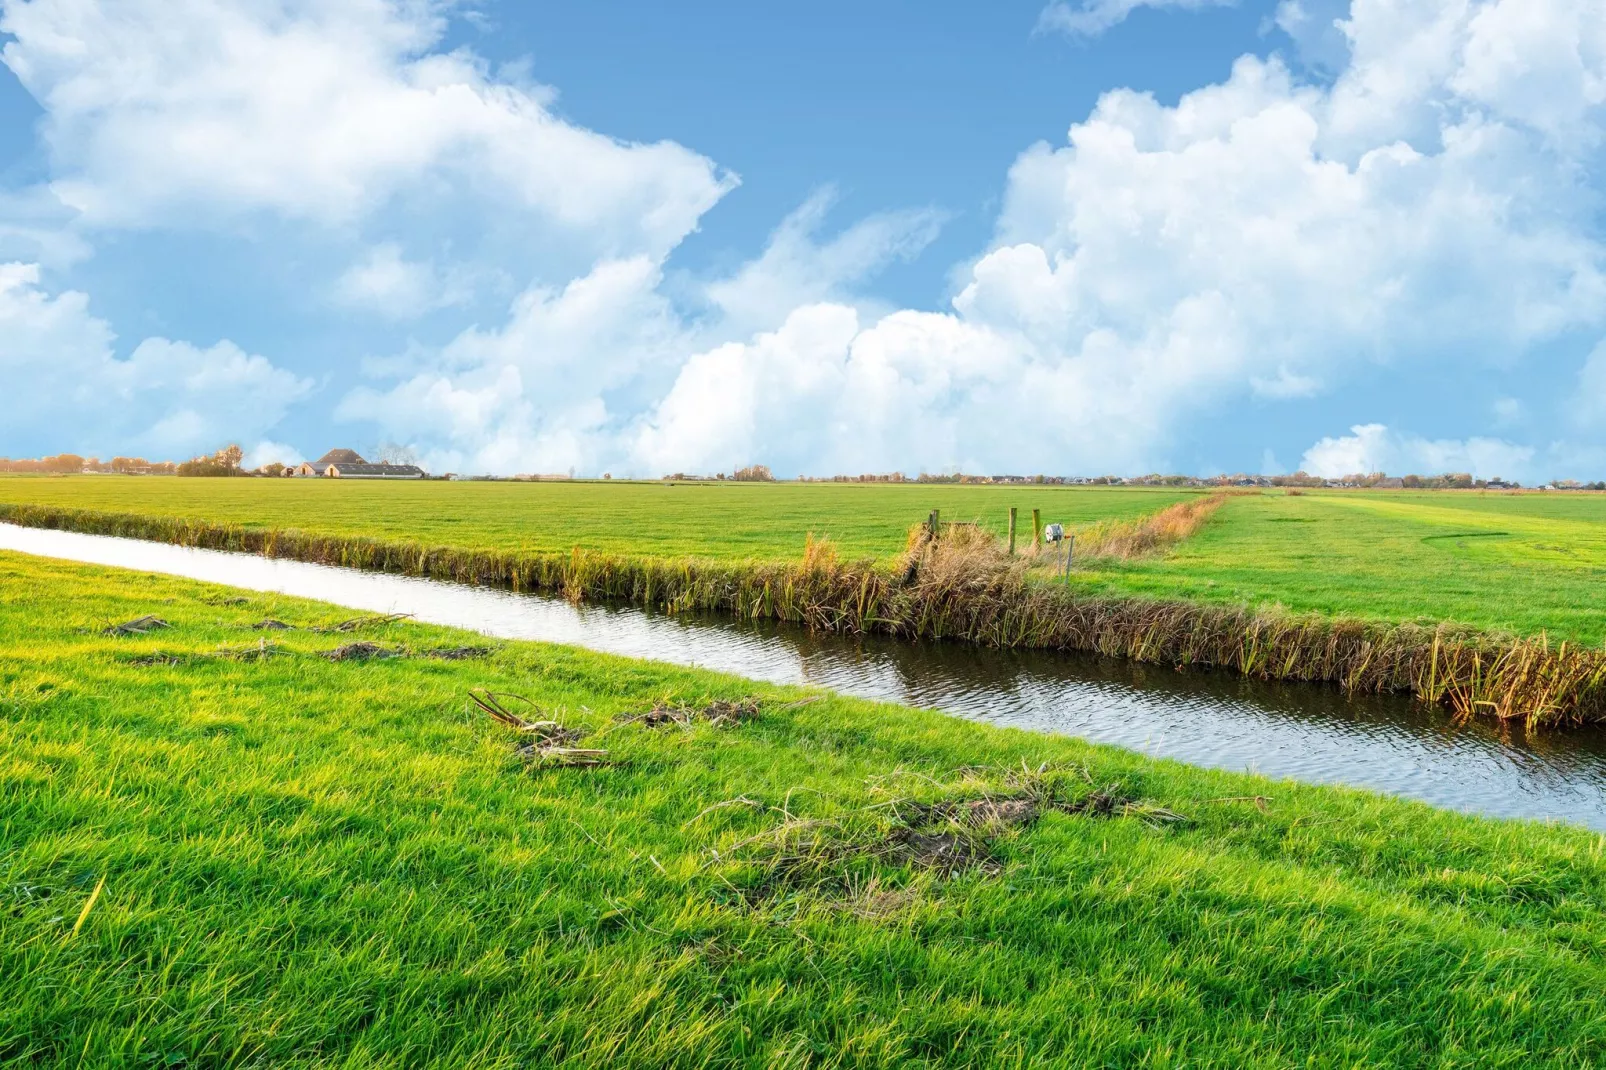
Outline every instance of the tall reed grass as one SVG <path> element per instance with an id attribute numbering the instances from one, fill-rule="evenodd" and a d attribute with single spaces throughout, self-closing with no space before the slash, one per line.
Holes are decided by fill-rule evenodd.
<path id="1" fill-rule="evenodd" d="M 514 553 L 212 524 L 198 521 L 21 505 L 0 505 L 0 522 L 133 538 L 534 592 L 555 592 L 577 601 L 621 601 L 676 612 L 703 611 L 795 622 L 832 632 L 965 641 L 997 646 L 1088 651 L 1162 664 L 1219 668 L 1265 678 L 1330 682 L 1356 692 L 1410 692 L 1465 717 L 1490 716 L 1535 727 L 1606 721 L 1606 651 L 1563 644 L 1553 647 L 1543 636 L 1517 639 L 1449 625 L 1430 627 L 1137 597 L 1087 597 L 1029 578 L 1030 558 L 1009 555 L 993 535 L 975 526 L 955 525 L 936 535 L 916 524 L 902 559 L 889 566 L 840 561 L 828 541 L 810 538 L 803 559 L 789 563 L 734 563 L 691 559 L 671 561 L 583 551 Z M 1168 530 L 1203 522 L 1197 508 Z"/>
<path id="2" fill-rule="evenodd" d="M 1214 514 L 1226 500 L 1227 492 L 1219 492 L 1179 502 L 1151 514 L 1129 520 L 1099 522 L 1076 534 L 1075 553 L 1078 558 L 1099 558 L 1125 560 L 1155 555 L 1194 535 Z"/>

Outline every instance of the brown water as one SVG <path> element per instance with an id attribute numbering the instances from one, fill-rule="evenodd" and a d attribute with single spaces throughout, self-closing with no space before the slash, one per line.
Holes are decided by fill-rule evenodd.
<path id="1" fill-rule="evenodd" d="M 772 682 L 816 685 L 852 695 L 933 708 L 979 721 L 1086 738 L 1199 765 L 1379 790 L 1455 809 L 1501 816 L 1560 819 L 1606 831 L 1606 731 L 1591 729 L 1525 737 L 1521 731 L 1486 723 L 1458 726 L 1442 713 L 1397 696 L 1349 696 L 1327 686 L 1269 683 L 1218 672 L 1186 672 L 1085 655 L 988 649 L 970 645 L 843 638 L 784 625 L 656 614 L 630 608 L 572 607 L 561 600 L 447 583 L 161 544 L 0 525 L 0 549 L 173 575 L 321 600 L 372 612 L 405 612 L 419 619 L 503 638 L 564 643 L 616 654 L 703 667 Z"/>

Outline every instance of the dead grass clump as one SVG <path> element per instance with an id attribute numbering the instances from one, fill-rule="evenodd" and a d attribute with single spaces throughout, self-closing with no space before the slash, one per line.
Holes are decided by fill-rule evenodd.
<path id="1" fill-rule="evenodd" d="M 673 725 L 688 729 L 699 719 L 716 728 L 736 727 L 757 718 L 761 711 L 761 701 L 755 698 L 746 698 L 738 700 L 714 700 L 701 710 L 682 705 L 674 706 L 661 702 L 645 713 L 620 717 L 619 724 L 638 724 L 655 728 Z"/>
<path id="2" fill-rule="evenodd" d="M 638 724 L 654 728 L 672 725 L 689 728 L 692 718 L 689 708 L 672 706 L 664 703 L 657 703 L 652 709 L 640 714 L 623 716 L 618 722 L 622 724 Z"/>
<path id="3" fill-rule="evenodd" d="M 761 710 L 760 702 L 756 699 L 749 698 L 734 701 L 718 700 L 711 703 L 702 711 L 703 718 L 711 725 L 717 728 L 735 727 L 757 718 Z"/>
<path id="4" fill-rule="evenodd" d="M 155 630 L 171 628 L 168 622 L 154 615 L 146 615 L 135 619 L 106 627 L 101 634 L 109 636 L 122 636 L 143 635 Z"/>
<path id="5" fill-rule="evenodd" d="M 487 657 L 492 653 L 491 648 L 483 646 L 461 646 L 448 648 L 435 648 L 423 652 L 423 656 L 437 660 L 456 661 L 475 659 Z"/>
<path id="6" fill-rule="evenodd" d="M 249 663 L 267 660 L 279 652 L 278 644 L 268 642 L 265 638 L 259 640 L 257 645 L 231 648 L 222 646 L 211 656 L 219 658 Z"/>
<path id="7" fill-rule="evenodd" d="M 1096 524 L 1076 534 L 1075 557 L 1126 560 L 1155 555 L 1169 549 L 1197 532 L 1224 503 L 1228 495 L 1220 492 L 1176 503 L 1150 515 L 1127 521 L 1109 521 Z"/>
<path id="8" fill-rule="evenodd" d="M 545 720 L 532 722 L 513 712 L 505 703 L 512 701 L 521 702 L 533 709 L 539 708 L 531 700 L 519 695 L 486 691 L 470 691 L 469 696 L 474 705 L 497 721 L 528 737 L 516 747 L 516 754 L 536 766 L 596 767 L 613 764 L 607 750 L 575 748 L 569 745 L 584 737 L 583 729 L 567 728 L 555 721 Z"/>
<path id="9" fill-rule="evenodd" d="M 359 641 L 343 645 L 323 653 L 323 657 L 332 662 L 359 661 L 396 658 L 405 656 L 405 650 L 401 648 L 387 648 L 373 642 Z"/>
<path id="10" fill-rule="evenodd" d="M 972 870 L 991 878 L 1003 870 L 995 851 L 998 844 L 1051 812 L 1110 819 L 1134 817 L 1158 827 L 1187 820 L 1172 810 L 1128 796 L 1118 783 L 1091 790 L 1074 786 L 1092 784 L 1084 769 L 1077 780 L 1044 766 L 1004 772 L 1002 788 L 996 786 L 997 770 L 964 770 L 959 785 L 937 785 L 945 794 L 934 800 L 891 799 L 833 819 L 803 819 L 781 806 L 782 823 L 727 848 L 724 854 L 745 860 L 756 867 L 741 894 L 751 903 L 794 892 L 818 895 L 827 901 L 851 904 L 863 900 L 854 890 L 870 887 L 883 891 L 881 866 L 902 866 L 942 880 Z"/>
<path id="11" fill-rule="evenodd" d="M 315 631 L 325 633 L 349 633 L 380 626 L 410 618 L 412 614 L 400 613 L 369 615 L 348 619 L 332 626 L 312 629 Z"/>
<path id="12" fill-rule="evenodd" d="M 835 570 L 839 564 L 838 553 L 834 544 L 828 537 L 822 536 L 817 538 L 812 531 L 806 537 L 804 552 L 801 564 L 802 569 L 807 572 L 827 572 Z"/>

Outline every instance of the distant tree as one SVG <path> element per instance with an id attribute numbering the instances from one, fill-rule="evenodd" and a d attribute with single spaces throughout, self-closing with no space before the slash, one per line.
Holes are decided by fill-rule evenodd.
<path id="1" fill-rule="evenodd" d="M 209 456 L 200 456 L 177 466 L 176 471 L 179 476 L 204 477 L 225 477 L 242 475 L 241 464 L 243 452 L 238 445 L 231 444 Z"/>
<path id="2" fill-rule="evenodd" d="M 418 455 L 411 447 L 391 442 L 386 442 L 379 445 L 374 452 L 377 458 L 378 463 L 398 465 L 411 465 L 416 466 L 420 464 Z"/>
<path id="3" fill-rule="evenodd" d="M 64 453 L 56 456 L 43 458 L 42 463 L 46 470 L 65 473 L 73 473 L 82 471 L 85 461 L 84 457 L 74 454 Z"/>
<path id="4" fill-rule="evenodd" d="M 278 477 L 282 476 L 287 467 L 281 462 L 272 462 L 263 466 L 257 470 L 260 475 L 271 477 Z"/>
<path id="5" fill-rule="evenodd" d="M 731 478 L 736 481 L 761 482 L 772 482 L 776 480 L 768 466 L 755 464 L 737 469 Z"/>

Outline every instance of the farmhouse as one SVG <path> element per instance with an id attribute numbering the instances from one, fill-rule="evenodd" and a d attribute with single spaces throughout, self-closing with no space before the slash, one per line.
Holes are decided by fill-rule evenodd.
<path id="1" fill-rule="evenodd" d="M 368 462 L 352 449 L 333 449 L 314 462 L 306 462 L 285 470 L 285 476 L 360 479 L 423 479 L 426 474 L 419 466 Z"/>

